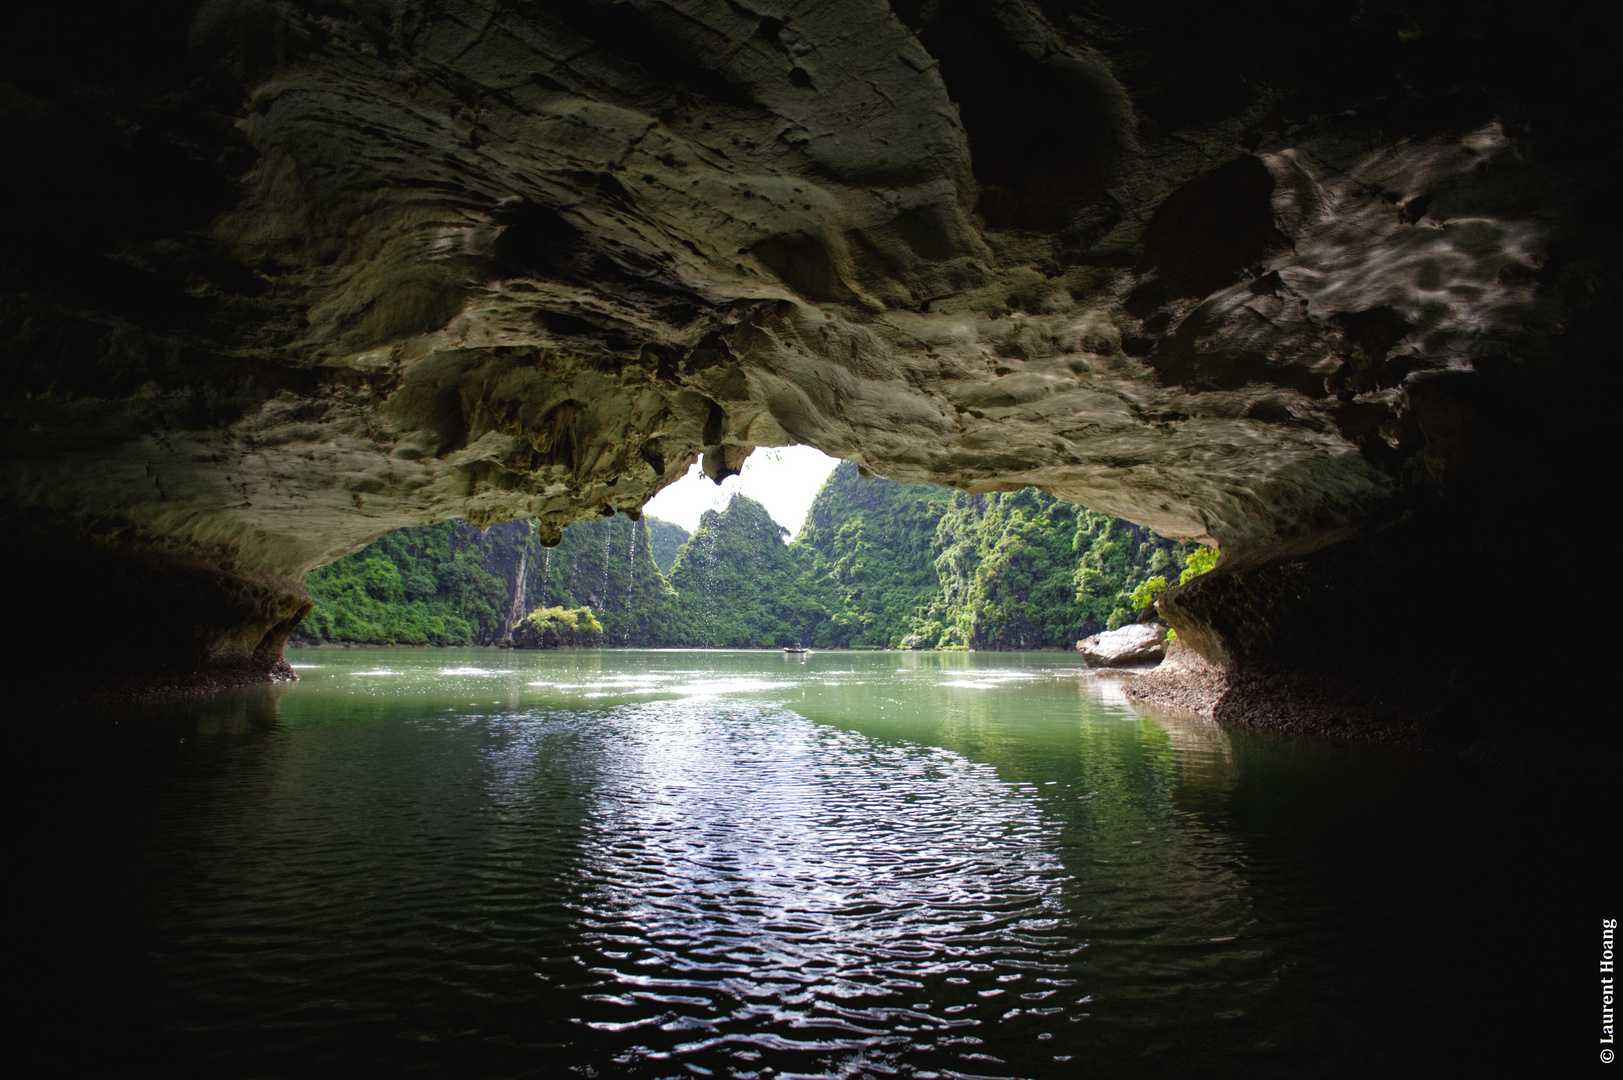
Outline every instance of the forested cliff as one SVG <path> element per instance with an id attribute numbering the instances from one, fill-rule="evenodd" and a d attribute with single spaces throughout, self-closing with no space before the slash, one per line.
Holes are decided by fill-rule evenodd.
<path id="1" fill-rule="evenodd" d="M 800 641 L 810 646 L 1017 649 L 1061 647 L 1134 618 L 1133 593 L 1158 577 L 1175 580 L 1197 546 L 1165 540 L 1150 531 L 1032 490 L 980 495 L 861 476 L 854 465 L 844 462 L 828 477 L 794 543 L 759 503 L 737 495 L 724 511 L 707 511 L 693 535 L 667 522 L 618 516 L 571 524 L 556 547 L 546 548 L 527 521 L 479 530 L 459 521 L 399 531 L 306 577 L 315 606 L 295 638 L 305 642 L 448 644 L 490 643 L 506 639 L 526 613 L 538 607 L 590 607 L 602 625 L 605 646 L 771 647 Z"/>

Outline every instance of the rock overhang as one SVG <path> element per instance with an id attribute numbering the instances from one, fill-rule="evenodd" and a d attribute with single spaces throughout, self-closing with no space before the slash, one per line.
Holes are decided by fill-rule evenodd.
<path id="1" fill-rule="evenodd" d="M 0 323 L 11 365 L 4 498 L 16 529 L 106 553 L 284 582 L 393 528 L 459 515 L 481 523 L 530 515 L 551 531 L 583 515 L 636 509 L 702 454 L 712 476 L 736 470 L 751 446 L 809 443 L 891 478 L 989 490 L 1027 485 L 1234 553 L 1308 550 L 1491 487 L 1506 458 L 1540 456 L 1563 388 L 1583 381 L 1598 307 L 1613 294 L 1605 154 L 1572 131 L 1570 97 L 1594 79 L 1595 28 L 1537 29 L 1542 56 L 1484 11 L 1325 5 L 1292 29 L 1254 12 L 1167 22 L 1142 6 L 1000 3 L 396 5 L 183 4 L 134 31 L 43 21 L 8 54 L 6 134 L 18 158 Z M 79 36 L 103 66 L 57 67 Z"/>

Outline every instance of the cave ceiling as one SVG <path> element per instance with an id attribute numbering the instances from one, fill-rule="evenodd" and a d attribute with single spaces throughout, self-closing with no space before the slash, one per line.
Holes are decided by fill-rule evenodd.
<path id="1" fill-rule="evenodd" d="M 1604 93 L 1612 15 L 1585 5 L 1523 27 L 1494 5 L 1323 4 L 1294 10 L 1023 0 L 441 3 L 221 1 L 143 5 L 95 19 L 72 3 L 21 16 L 5 46 L 0 98 L 6 216 L 0 301 L 7 519 L 94 543 L 294 576 L 397 527 L 464 516 L 479 524 L 533 516 L 548 533 L 585 515 L 636 510 L 701 455 L 711 476 L 735 472 L 753 447 L 807 443 L 887 477 L 989 492 L 1031 485 L 1176 536 L 1243 550 L 1365 526 L 1469 468 L 1502 409 L 1577 380 L 1567 338 L 1591 322 L 1612 257 L 1595 226 L 1617 141 L 1573 123 L 1573 100 Z"/>

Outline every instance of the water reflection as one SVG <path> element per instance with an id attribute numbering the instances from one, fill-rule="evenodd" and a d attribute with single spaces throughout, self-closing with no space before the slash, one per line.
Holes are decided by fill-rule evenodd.
<path id="1" fill-rule="evenodd" d="M 769 705 L 732 707 L 724 713 L 686 702 L 626 712 L 611 719 L 622 744 L 594 797 L 585 887 L 574 901 L 580 938 L 551 974 L 583 991 L 580 1021 L 628 1076 L 680 1065 L 743 1076 L 767 1052 L 779 1072 L 856 1076 L 869 1069 L 1005 1066 L 1012 1047 L 1028 1065 L 1065 1056 L 1041 1052 L 1074 1005 L 1078 946 L 1060 893 L 1067 876 L 1052 852 L 1054 831 L 1033 800 L 998 779 L 994 770 L 938 748 L 878 744 L 855 733 L 819 727 Z"/>
<path id="2" fill-rule="evenodd" d="M 1078 1073 L 1280 1076 L 1442 1071 L 1455 1049 L 1435 1034 L 1461 980 L 1492 980 L 1502 954 L 1476 952 L 1478 941 L 1517 942 L 1535 893 L 1565 879 L 1551 869 L 1552 815 L 1520 792 L 1488 792 L 1425 761 L 1219 729 L 1192 717 L 1134 709 L 1062 655 L 663 653 L 352 652 L 298 655 L 304 681 L 40 729 L 40 762 L 68 747 L 74 770 L 24 881 L 41 881 L 50 974 L 40 982 L 63 1053 L 102 1040 L 131 1071 L 246 1076 L 436 1072 L 458 1076 L 1051 1076 Z M 1458 1000 L 1500 1018 L 1524 1000 L 1503 977 L 1494 1001 Z"/>

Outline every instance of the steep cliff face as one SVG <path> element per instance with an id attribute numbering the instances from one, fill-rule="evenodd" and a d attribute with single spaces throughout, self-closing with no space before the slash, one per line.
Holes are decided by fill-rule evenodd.
<path id="1" fill-rule="evenodd" d="M 67 3 L 17 18 L 4 42 L 0 143 L 6 150 L 0 341 L 5 349 L 3 523 L 45 558 L 92 559 L 166 602 L 161 648 L 130 645 L 142 662 L 264 666 L 302 609 L 298 575 L 395 527 L 464 515 L 479 524 L 532 515 L 548 533 L 585 514 L 633 511 L 698 456 L 720 478 L 757 446 L 809 443 L 887 477 L 985 491 L 1034 486 L 1177 537 L 1213 542 L 1263 568 L 1416 516 L 1472 522 L 1471 507 L 1504 491 L 1521 498 L 1576 451 L 1617 290 L 1611 184 L 1615 134 L 1580 119 L 1585 100 L 1603 101 L 1616 14 L 1576 4 L 1526 26 L 1516 5 L 1326 4 L 1295 12 L 1040 0 L 807 3 L 665 2 L 401 3 L 208 0 L 93 17 Z M 1174 597 L 1167 608 L 1213 656 L 1240 657 L 1233 627 Z M 1314 620 L 1306 602 L 1258 618 Z"/>

